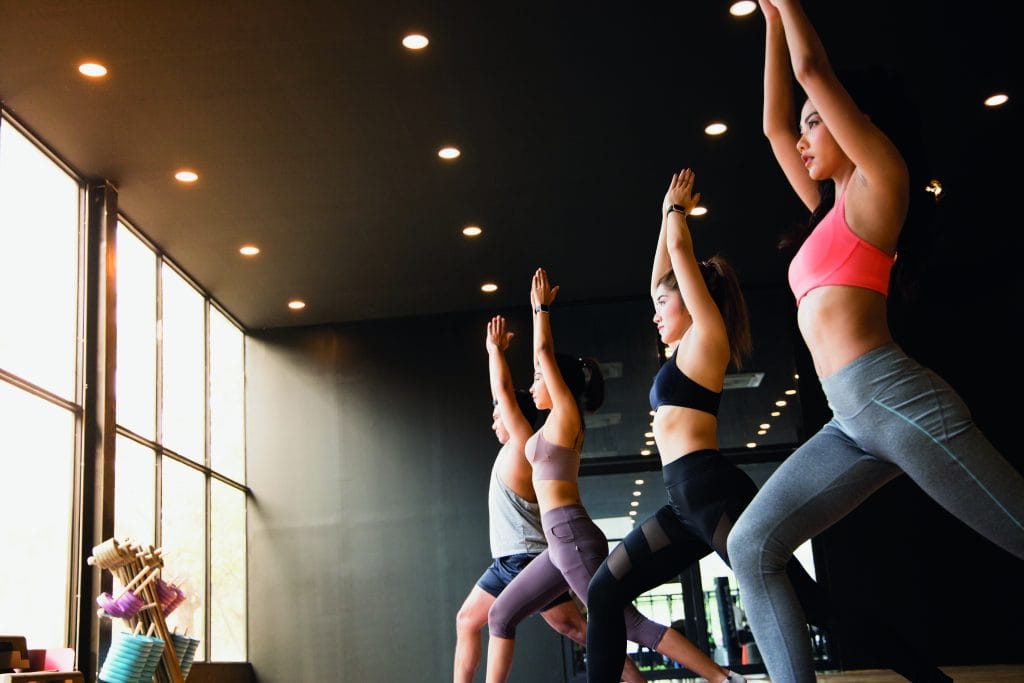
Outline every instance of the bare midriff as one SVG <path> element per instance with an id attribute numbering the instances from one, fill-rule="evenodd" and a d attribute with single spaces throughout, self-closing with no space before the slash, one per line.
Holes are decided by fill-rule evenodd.
<path id="1" fill-rule="evenodd" d="M 550 510 L 569 505 L 578 505 L 582 502 L 580 497 L 578 483 L 561 480 L 534 480 L 534 486 L 542 514 Z"/>
<path id="2" fill-rule="evenodd" d="M 811 290 L 802 300 L 798 309 L 798 323 L 801 334 L 811 354 L 816 373 L 820 379 L 828 377 L 860 356 L 893 341 L 888 327 L 886 297 L 880 293 L 864 288 L 841 285 L 828 285 Z"/>
<path id="3" fill-rule="evenodd" d="M 663 466 L 694 451 L 718 448 L 717 433 L 717 418 L 709 413 L 691 408 L 668 405 L 662 405 L 657 409 L 653 422 L 653 432 Z"/>

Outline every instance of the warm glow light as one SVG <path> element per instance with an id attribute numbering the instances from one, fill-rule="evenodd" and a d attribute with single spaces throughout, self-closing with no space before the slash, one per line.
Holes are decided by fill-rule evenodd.
<path id="1" fill-rule="evenodd" d="M 635 516 L 637 515 L 637 511 L 633 510 L 629 511 L 629 513 L 630 516 Z"/>
<path id="2" fill-rule="evenodd" d="M 495 283 L 484 283 L 481 287 L 481 291 L 488 293 L 491 293 L 497 291 L 498 287 Z"/>
<path id="3" fill-rule="evenodd" d="M 644 480 L 640 479 L 635 480 L 635 482 L 636 485 L 642 485 L 644 484 Z"/>
<path id="4" fill-rule="evenodd" d="M 763 429 L 759 430 L 757 432 L 758 435 L 763 435 L 767 434 L 767 431 Z"/>
<path id="5" fill-rule="evenodd" d="M 766 430 L 770 428 L 770 424 L 768 423 L 763 423 L 759 425 L 759 429 Z"/>
<path id="6" fill-rule="evenodd" d="M 645 445 L 650 446 L 656 445 L 654 444 L 656 443 L 652 440 L 647 440 L 646 442 L 645 440 Z"/>
<path id="7" fill-rule="evenodd" d="M 794 378 L 795 380 L 799 380 L 799 374 L 794 374 Z"/>
<path id="8" fill-rule="evenodd" d="M 639 506 L 639 502 L 637 501 L 631 501 L 630 504 L 630 506 L 634 507 L 638 507 Z"/>
<path id="9" fill-rule="evenodd" d="M 638 496 L 642 495 L 642 492 L 638 490 L 632 493 L 633 496 Z"/>
<path id="10" fill-rule="evenodd" d="M 727 128 L 726 124 L 719 122 L 715 122 L 706 126 L 705 131 L 706 134 L 714 136 L 720 135 L 726 132 Z"/>
<path id="11" fill-rule="evenodd" d="M 80 73 L 88 77 L 95 78 L 99 78 L 104 76 L 108 73 L 107 69 L 103 65 L 96 63 L 83 63 L 79 65 L 78 69 Z"/>
<path id="12" fill-rule="evenodd" d="M 193 171 L 187 170 L 182 170 L 175 173 L 175 177 L 178 181 L 186 183 L 193 183 L 197 181 L 199 177 L 198 174 Z"/>
<path id="13" fill-rule="evenodd" d="M 741 16 L 746 16 L 755 11 L 757 4 L 752 0 L 740 0 L 734 3 L 730 7 L 730 14 L 738 17 Z"/>
<path id="14" fill-rule="evenodd" d="M 293 310 L 300 310 L 305 308 L 306 304 L 304 301 L 296 299 L 288 302 L 288 307 Z"/>
<path id="15" fill-rule="evenodd" d="M 779 400 L 775 402 L 775 405 L 779 407 L 783 407 L 787 404 L 785 400 Z"/>
<path id="16" fill-rule="evenodd" d="M 984 100 L 984 104 L 987 106 L 992 107 L 1000 106 L 1004 104 L 1008 101 L 1008 95 L 1001 93 L 992 95 Z"/>
<path id="17" fill-rule="evenodd" d="M 787 395 L 791 396 L 796 394 L 797 393 L 795 389 L 789 389 L 784 392 L 785 395 Z"/>
<path id="18" fill-rule="evenodd" d="M 478 236 L 482 234 L 482 230 L 479 226 L 471 225 L 463 228 L 462 232 L 465 236 L 470 237 L 474 237 Z"/>
<path id="19" fill-rule="evenodd" d="M 647 449 L 644 449 L 640 451 L 640 455 L 645 456 L 649 456 L 651 453 L 651 451 Z"/>
<path id="20" fill-rule="evenodd" d="M 701 206 L 697 206 L 688 214 L 691 216 L 700 216 L 705 215 L 708 211 L 707 207 Z"/>
<path id="21" fill-rule="evenodd" d="M 943 191 L 943 188 L 940 181 L 936 179 L 932 179 L 925 188 L 924 188 L 926 192 L 933 194 L 936 200 L 938 200 Z"/>
<path id="22" fill-rule="evenodd" d="M 253 256 L 260 253 L 260 249 L 253 245 L 244 245 L 238 250 L 242 255 L 249 256 Z"/>
<path id="23" fill-rule="evenodd" d="M 746 445 L 747 448 L 754 448 L 758 445 L 754 442 L 748 442 Z"/>
<path id="24" fill-rule="evenodd" d="M 424 48 L 430 43 L 426 36 L 419 34 L 409 34 L 403 38 L 402 43 L 406 48 L 413 50 L 419 50 Z"/>
<path id="25" fill-rule="evenodd" d="M 648 432 L 643 435 L 648 438 L 653 438 L 654 436 L 653 432 Z"/>
<path id="26" fill-rule="evenodd" d="M 448 160 L 452 160 L 457 158 L 461 155 L 461 151 L 454 147 L 443 147 L 438 152 L 438 156 L 443 159 Z"/>
<path id="27" fill-rule="evenodd" d="M 648 412 L 652 416 L 654 416 L 656 413 L 656 411 L 652 411 L 654 410 Z"/>
<path id="28" fill-rule="evenodd" d="M 769 414 L 773 417 L 777 417 L 781 415 L 781 412 L 779 411 L 773 411 Z"/>

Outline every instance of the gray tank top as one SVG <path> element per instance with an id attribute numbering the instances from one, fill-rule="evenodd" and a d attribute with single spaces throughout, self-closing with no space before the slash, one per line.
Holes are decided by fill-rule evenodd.
<path id="1" fill-rule="evenodd" d="M 541 553 L 547 546 L 540 519 L 540 509 L 538 504 L 527 501 L 511 490 L 498 476 L 498 464 L 501 458 L 496 458 L 491 474 L 488 499 L 491 554 L 493 558 L 522 553 Z"/>

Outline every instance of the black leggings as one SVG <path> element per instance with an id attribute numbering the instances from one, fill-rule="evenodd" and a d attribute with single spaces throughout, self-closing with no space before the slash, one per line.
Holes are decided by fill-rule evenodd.
<path id="1" fill-rule="evenodd" d="M 623 609 L 641 594 L 673 579 L 703 557 L 715 551 L 729 565 L 726 541 L 735 521 L 757 492 L 757 487 L 747 474 L 715 450 L 704 450 L 691 453 L 663 466 L 663 476 L 670 502 L 626 536 L 599 567 L 589 585 L 587 645 L 588 683 L 615 683 L 620 680 L 626 637 Z M 787 575 L 803 608 L 808 623 L 824 628 L 841 627 L 845 638 L 857 639 L 872 633 L 871 646 L 875 653 L 893 669 L 914 681 L 949 680 L 930 664 L 924 663 L 906 642 L 865 608 L 854 607 L 846 616 L 846 623 L 838 623 L 822 590 L 794 556 L 787 565 Z"/>

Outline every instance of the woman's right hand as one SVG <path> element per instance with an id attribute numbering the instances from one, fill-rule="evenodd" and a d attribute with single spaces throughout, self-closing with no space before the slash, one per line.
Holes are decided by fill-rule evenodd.
<path id="1" fill-rule="evenodd" d="M 538 305 L 550 305 L 554 300 L 559 288 L 558 285 L 551 287 L 546 273 L 543 268 L 538 268 L 533 277 L 531 289 L 531 302 L 533 310 L 536 311 Z"/>
<path id="2" fill-rule="evenodd" d="M 700 193 L 693 194 L 694 174 L 691 169 L 685 169 L 673 175 L 670 184 L 665 196 L 664 205 L 664 212 L 672 205 L 677 204 L 685 207 L 687 215 L 691 214 L 694 208 L 698 205 L 700 198 Z"/>
<path id="3" fill-rule="evenodd" d="M 765 17 L 766 22 L 771 22 L 780 20 L 780 15 L 778 9 L 772 0 L 759 0 L 759 5 L 761 10 Z"/>
<path id="4" fill-rule="evenodd" d="M 487 323 L 487 331 L 485 345 L 488 352 L 500 351 L 503 352 L 507 349 L 514 334 L 513 332 L 508 331 L 506 319 L 502 316 L 495 316 Z"/>

